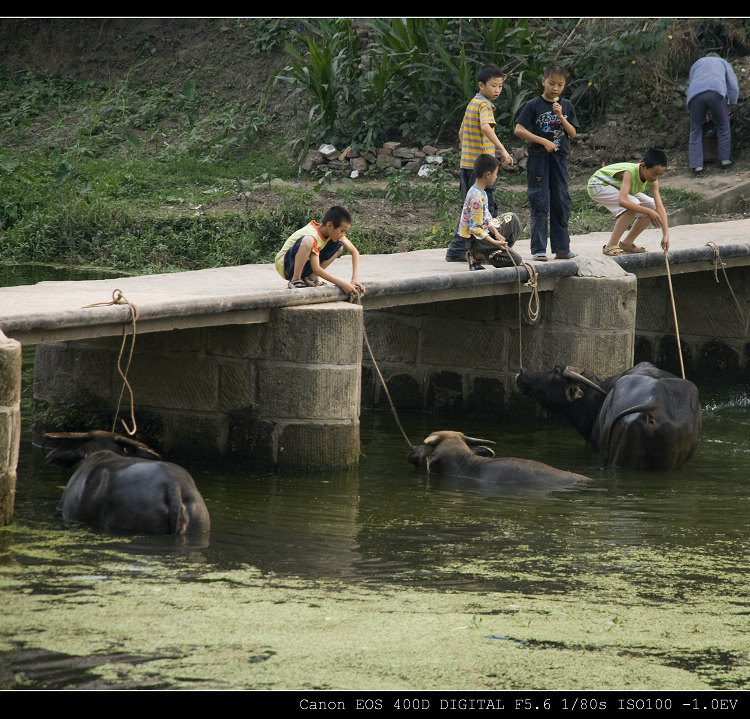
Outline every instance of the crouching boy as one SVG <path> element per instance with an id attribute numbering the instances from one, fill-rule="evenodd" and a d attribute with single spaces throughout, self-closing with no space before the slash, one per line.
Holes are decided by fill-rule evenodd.
<path id="1" fill-rule="evenodd" d="M 345 293 L 365 292 L 364 286 L 358 282 L 359 254 L 356 248 L 345 235 L 351 226 L 351 216 L 343 206 L 332 206 L 325 213 L 320 223 L 313 220 L 309 224 L 291 234 L 275 257 L 275 266 L 280 275 L 287 280 L 289 289 L 322 286 L 321 278 L 339 286 Z M 351 254 L 352 276 L 350 281 L 343 280 L 326 271 L 330 264 L 343 253 L 344 248 Z"/>
<path id="2" fill-rule="evenodd" d="M 488 262 L 495 267 L 503 267 L 522 264 L 522 258 L 510 250 L 520 234 L 521 226 L 519 218 L 513 213 L 507 212 L 494 221 L 488 207 L 488 201 L 485 188 L 494 184 L 498 177 L 499 162 L 492 154 L 480 154 L 474 164 L 475 182 L 466 195 L 457 232 L 465 241 L 470 271 L 484 269 L 482 262 Z"/>

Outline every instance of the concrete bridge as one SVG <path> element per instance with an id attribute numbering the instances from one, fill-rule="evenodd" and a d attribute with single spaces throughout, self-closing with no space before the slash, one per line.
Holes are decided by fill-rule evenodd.
<path id="1" fill-rule="evenodd" d="M 645 358 L 679 374 L 681 359 L 688 377 L 698 371 L 746 372 L 749 354 L 747 318 L 750 294 L 750 222 L 738 221 L 673 227 L 668 272 L 658 230 L 645 231 L 640 240 L 651 252 L 614 258 L 600 254 L 608 232 L 573 237 L 576 259 L 532 263 L 526 242 L 519 249 L 529 266 L 470 272 L 465 264 L 445 263 L 443 249 L 362 257 L 360 277 L 368 290 L 359 302 L 351 302 L 334 286 L 289 291 L 270 264 L 93 281 L 45 282 L 30 286 L 0 288 L 0 505 L 9 521 L 19 445 L 22 345 L 35 345 L 34 431 L 111 427 L 123 386 L 117 367 L 123 344 L 123 330 L 132 335 L 134 307 L 110 303 L 117 289 L 137 309 L 136 340 L 128 377 L 133 393 L 139 437 L 170 455 L 228 455 L 245 462 L 306 469 L 355 466 L 359 457 L 359 406 L 385 406 L 386 399 L 362 340 L 366 336 L 397 406 L 433 412 L 531 412 L 513 392 L 513 378 L 520 365 L 534 370 L 562 363 L 583 364 L 604 377 Z M 349 258 L 340 258 L 331 269 L 342 277 L 350 274 Z M 682 351 L 676 351 L 673 295 Z M 127 392 L 120 414 L 129 424 Z"/>

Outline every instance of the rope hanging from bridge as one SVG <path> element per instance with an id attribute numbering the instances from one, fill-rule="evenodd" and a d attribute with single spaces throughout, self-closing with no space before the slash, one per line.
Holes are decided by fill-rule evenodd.
<path id="1" fill-rule="evenodd" d="M 747 319 L 744 313 L 732 287 L 726 272 L 726 266 L 721 257 L 718 246 L 713 242 L 708 242 L 705 244 L 713 250 L 714 270 L 714 277 L 717 284 L 719 283 L 718 272 L 719 266 L 723 273 L 723 275 L 735 304 L 740 319 L 742 332 L 747 336 Z"/>
<path id="2" fill-rule="evenodd" d="M 531 324 L 535 323 L 538 319 L 540 314 L 540 309 L 538 287 L 538 274 L 535 267 L 527 262 L 522 263 L 527 270 L 529 277 L 525 285 L 531 288 L 528 307 L 528 319 Z M 519 370 L 523 368 L 522 319 L 521 284 L 520 268 L 516 263 L 512 254 L 508 252 L 517 274 L 518 298 L 518 323 L 519 345 Z"/>
<path id="3" fill-rule="evenodd" d="M 130 417 L 132 424 L 132 430 L 127 424 L 125 420 L 121 418 L 121 422 L 128 435 L 133 436 L 138 431 L 134 413 L 134 394 L 127 377 L 133 355 L 136 336 L 136 326 L 139 315 L 137 306 L 125 298 L 120 289 L 114 289 L 113 298 L 110 302 L 95 303 L 84 307 L 88 308 L 100 306 L 108 306 L 126 304 L 130 310 L 130 320 L 132 324 L 132 338 L 126 366 L 123 372 L 122 361 L 127 339 L 127 324 L 123 324 L 123 330 L 122 341 L 117 363 L 118 372 L 123 381 L 112 426 L 112 432 L 116 430 L 117 421 L 124 392 L 127 387 L 130 400 Z"/>
<path id="4" fill-rule="evenodd" d="M 668 250 L 664 249 L 664 255 L 668 285 L 670 293 L 671 303 L 672 310 L 675 328 L 676 339 L 681 370 L 681 375 L 684 380 L 685 378 L 685 374 L 682 351 L 675 302 L 671 278 L 668 256 Z"/>
<path id="5" fill-rule="evenodd" d="M 410 448 L 413 446 L 406 433 L 400 421 L 393 401 L 384 378 L 380 370 L 371 347 L 363 320 L 363 338 L 375 370 L 379 378 L 391 408 L 396 423 L 402 435 Z M 361 293 L 358 289 L 349 295 L 349 302 L 356 304 L 361 305 Z"/>

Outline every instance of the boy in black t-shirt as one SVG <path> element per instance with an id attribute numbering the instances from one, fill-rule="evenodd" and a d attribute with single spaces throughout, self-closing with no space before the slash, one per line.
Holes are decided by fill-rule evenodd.
<path id="1" fill-rule="evenodd" d="M 578 123 L 573 105 L 569 100 L 560 98 L 566 82 L 565 72 L 561 67 L 552 65 L 546 69 L 542 81 L 543 93 L 526 104 L 518 116 L 514 134 L 527 142 L 528 157 L 527 166 L 527 192 L 531 214 L 531 254 L 536 261 L 546 261 L 548 217 L 550 245 L 556 259 L 568 259 L 576 256 L 570 250 L 570 239 L 568 231 L 568 220 L 572 204 L 568 188 L 568 171 L 567 162 L 570 146 L 570 140 L 576 136 Z"/>

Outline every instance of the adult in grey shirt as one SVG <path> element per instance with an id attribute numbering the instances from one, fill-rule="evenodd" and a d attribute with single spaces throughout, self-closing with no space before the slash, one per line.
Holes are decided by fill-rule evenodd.
<path id="1" fill-rule="evenodd" d="M 703 170 L 703 125 L 706 113 L 710 112 L 715 124 L 718 144 L 718 157 L 724 169 L 730 165 L 731 136 L 729 114 L 729 105 L 737 103 L 739 91 L 737 78 L 730 64 L 719 56 L 709 55 L 696 61 L 691 67 L 687 95 L 687 106 L 690 128 L 688 154 L 690 168 L 697 173 Z"/>

